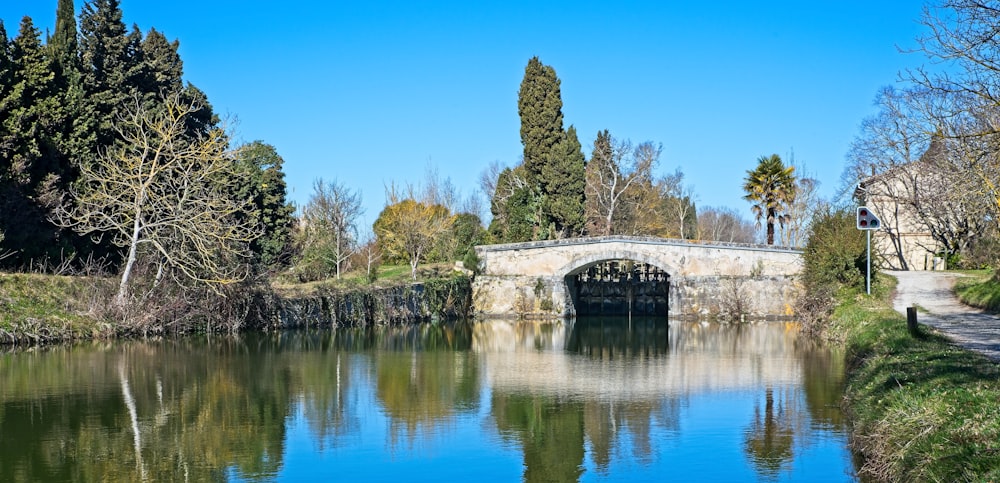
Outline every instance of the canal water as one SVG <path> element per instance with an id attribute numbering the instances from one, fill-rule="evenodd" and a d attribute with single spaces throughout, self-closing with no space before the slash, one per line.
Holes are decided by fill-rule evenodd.
<path id="1" fill-rule="evenodd" d="M 843 357 L 800 337 L 797 323 L 765 322 L 731 325 L 642 319 L 594 318 L 567 322 L 486 321 L 387 328 L 287 332 L 85 344 L 0 353 L 0 481 L 654 481 L 856 481 L 838 400 L 842 394 Z"/>

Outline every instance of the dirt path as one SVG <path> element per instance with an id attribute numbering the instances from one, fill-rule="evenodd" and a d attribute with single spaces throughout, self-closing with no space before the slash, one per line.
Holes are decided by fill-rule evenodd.
<path id="1" fill-rule="evenodd" d="M 1000 318 L 961 304 L 953 294 L 951 288 L 960 275 L 946 272 L 916 271 L 889 271 L 884 272 L 897 278 L 898 282 L 897 289 L 893 302 L 894 309 L 905 315 L 907 307 L 916 305 L 928 311 L 918 310 L 918 321 L 935 328 L 953 340 L 959 345 L 983 353 L 992 359 L 1000 361 Z"/>

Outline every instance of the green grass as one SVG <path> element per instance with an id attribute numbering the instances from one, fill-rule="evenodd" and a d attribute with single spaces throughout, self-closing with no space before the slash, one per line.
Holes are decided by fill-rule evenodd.
<path id="1" fill-rule="evenodd" d="M 365 270 L 355 270 L 342 275 L 340 280 L 333 278 L 312 282 L 303 283 L 291 282 L 284 280 L 271 283 L 278 293 L 285 295 L 307 295 L 320 290 L 347 290 L 369 285 Z M 410 266 L 405 264 L 402 265 L 383 265 L 378 268 L 378 276 L 374 284 L 377 288 L 405 284 L 413 282 Z M 454 273 L 452 264 L 445 263 L 421 265 L 417 268 L 417 281 L 451 277 Z"/>
<path id="2" fill-rule="evenodd" d="M 0 273 L 0 343 L 18 343 L 106 337 L 113 335 L 113 330 L 95 314 L 96 308 L 101 307 L 114 281 L 103 279 L 32 274 L 14 274 Z"/>
<path id="3" fill-rule="evenodd" d="M 980 308 L 993 313 L 1000 313 L 1000 280 L 993 273 L 984 271 L 978 271 L 970 274 L 970 277 L 960 280 L 956 283 L 955 291 L 961 301 L 968 305 Z"/>
<path id="4" fill-rule="evenodd" d="M 845 402 L 852 421 L 852 447 L 864 457 L 862 472 L 877 479 L 893 481 L 1000 481 L 1000 366 L 980 355 L 957 347 L 922 325 L 917 338 L 907 332 L 905 317 L 892 310 L 886 290 L 869 297 L 848 293 L 841 294 L 841 302 L 834 314 L 833 331 L 844 335 L 848 369 Z"/>

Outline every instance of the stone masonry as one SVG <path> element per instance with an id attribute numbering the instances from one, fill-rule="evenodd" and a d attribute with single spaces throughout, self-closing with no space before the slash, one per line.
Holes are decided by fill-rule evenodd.
<path id="1" fill-rule="evenodd" d="M 786 317 L 794 315 L 791 308 L 798 287 L 796 279 L 802 267 L 801 251 L 756 245 L 696 242 L 660 238 L 615 236 L 607 237 L 581 238 L 475 247 L 481 263 L 473 285 L 473 304 L 476 313 L 484 316 L 551 317 L 573 316 L 577 314 L 568 285 L 577 274 L 600 262 L 611 260 L 630 260 L 655 266 L 669 274 L 669 313 L 671 319 L 709 317 L 732 311 L 733 303 L 741 304 L 741 312 L 754 317 Z"/>

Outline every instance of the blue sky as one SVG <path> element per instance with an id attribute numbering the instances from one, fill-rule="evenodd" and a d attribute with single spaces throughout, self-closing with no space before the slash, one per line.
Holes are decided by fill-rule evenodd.
<path id="1" fill-rule="evenodd" d="M 916 46 L 920 1 L 810 1 L 704 2 L 654 1 L 582 2 L 528 1 L 315 1 L 253 2 L 230 0 L 122 0 L 125 21 L 146 31 L 152 26 L 179 42 L 187 80 L 204 90 L 218 113 L 238 118 L 237 138 L 247 141 L 260 139 L 275 146 L 284 159 L 291 198 L 301 206 L 308 198 L 314 179 L 336 180 L 362 193 L 368 223 L 384 206 L 384 185 L 421 182 L 429 164 L 467 195 L 478 192 L 478 175 L 494 159 L 513 166 L 521 156 L 516 96 L 526 63 L 534 55 L 555 69 L 561 81 L 565 123 L 575 125 L 588 157 L 597 132 L 607 128 L 615 138 L 663 143 L 659 173 L 680 169 L 696 194 L 698 206 L 730 206 L 750 216 L 749 204 L 742 200 L 741 181 L 760 156 L 777 153 L 787 160 L 792 154 L 801 171 L 821 180 L 821 194 L 830 198 L 839 185 L 847 149 L 862 119 L 875 111 L 871 103 L 879 87 L 897 83 L 899 71 L 925 63 L 923 56 L 898 52 Z M 41 30 L 53 28 L 56 0 L 0 1 L 0 16 L 12 37 L 22 16 L 30 15 Z"/>

